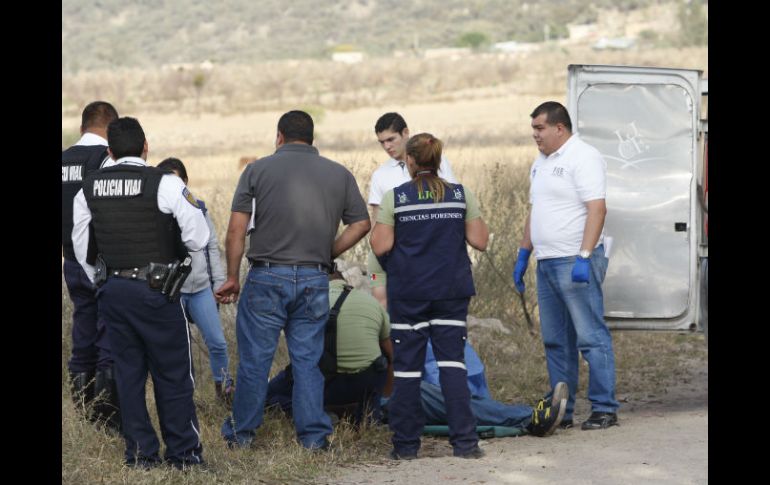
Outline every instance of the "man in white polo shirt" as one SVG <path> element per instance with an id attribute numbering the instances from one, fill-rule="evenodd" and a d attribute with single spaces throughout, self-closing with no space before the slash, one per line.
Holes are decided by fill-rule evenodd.
<path id="1" fill-rule="evenodd" d="M 513 273 L 513 278 L 518 291 L 523 293 L 525 288 L 523 278 L 532 249 L 537 260 L 537 287 L 542 333 L 551 386 L 562 380 L 569 384 L 569 397 L 562 427 L 571 427 L 579 369 L 578 350 L 589 365 L 588 398 L 591 402 L 592 414 L 582 425 L 582 430 L 603 429 L 616 424 L 619 404 L 615 397 L 615 367 L 611 336 L 604 320 L 602 285 L 609 261 L 605 255 L 603 227 L 606 213 L 606 164 L 599 151 L 573 134 L 569 114 L 562 104 L 551 101 L 540 105 L 531 113 L 533 136 L 540 152 L 531 169 L 530 208 Z"/>
<path id="2" fill-rule="evenodd" d="M 409 130 L 403 117 L 394 111 L 382 115 L 375 124 L 375 133 L 380 144 L 390 158 L 373 173 L 371 179 L 368 203 L 372 208 L 372 220 L 376 220 L 379 207 L 385 193 L 400 185 L 412 179 L 405 165 L 406 159 L 406 144 L 409 138 Z M 370 250 L 368 257 L 367 266 L 370 277 L 370 286 L 373 295 L 383 307 L 387 308 L 386 283 L 386 273 Z M 458 183 L 453 174 L 448 160 L 443 155 L 438 173 L 441 178 L 451 183 Z"/>

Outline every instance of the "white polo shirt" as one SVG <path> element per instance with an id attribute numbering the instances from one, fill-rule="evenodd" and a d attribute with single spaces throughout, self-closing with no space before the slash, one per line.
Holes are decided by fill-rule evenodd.
<path id="1" fill-rule="evenodd" d="M 390 190 L 411 180 L 411 177 L 405 163 L 391 158 L 373 173 L 371 178 L 368 202 L 371 205 L 380 205 L 384 194 Z M 451 183 L 458 183 L 453 174 L 448 159 L 442 156 L 441 164 L 439 168 L 438 175 L 445 180 Z"/>
<path id="2" fill-rule="evenodd" d="M 580 252 L 587 215 L 586 201 L 606 199 L 606 163 L 598 150 L 580 139 L 577 134 L 573 134 L 558 150 L 547 157 L 541 152 L 534 162 L 530 174 L 530 201 L 531 205 L 530 233 L 536 259 L 542 259 L 575 256 Z M 604 235 L 603 230 L 596 245 L 603 243 Z"/>

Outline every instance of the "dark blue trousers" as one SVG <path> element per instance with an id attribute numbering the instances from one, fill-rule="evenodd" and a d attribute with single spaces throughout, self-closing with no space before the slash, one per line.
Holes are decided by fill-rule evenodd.
<path id="1" fill-rule="evenodd" d="M 338 374 L 326 380 L 324 387 L 324 404 L 325 408 L 331 408 L 355 404 L 355 410 L 353 416 L 353 422 L 357 425 L 361 423 L 366 415 L 371 413 L 371 419 L 376 422 L 380 421 L 381 415 L 379 400 L 386 381 L 387 371 L 376 372 L 372 368 L 353 374 Z M 290 417 L 292 413 L 292 402 L 293 380 L 284 369 L 269 381 L 265 407 L 278 406 Z"/>
<path id="2" fill-rule="evenodd" d="M 72 351 L 68 366 L 70 373 L 93 372 L 97 369 L 104 369 L 112 366 L 112 360 L 104 320 L 100 318 L 96 294 L 96 290 L 80 264 L 76 261 L 65 259 L 63 269 L 65 281 L 74 309 L 73 314 L 72 337 Z"/>
<path id="3" fill-rule="evenodd" d="M 145 388 L 148 372 L 152 377 L 156 404 L 162 436 L 166 445 L 165 460 L 178 464 L 202 463 L 202 448 L 198 422 L 193 399 L 194 383 L 188 327 L 180 302 L 171 303 L 159 292 L 151 290 L 145 280 L 137 281 L 111 276 L 99 291 L 99 303 L 106 323 L 115 365 L 115 373 L 122 416 L 123 433 L 126 441 L 125 461 L 130 464 L 146 460 L 155 461 L 159 459 L 159 442 L 146 407 Z"/>
<path id="4" fill-rule="evenodd" d="M 447 422 L 450 432 L 450 442 L 457 454 L 469 453 L 478 444 L 478 436 L 475 430 L 476 422 L 470 407 L 470 394 L 467 383 L 467 372 L 464 361 L 464 349 L 467 336 L 466 319 L 470 298 L 463 299 L 430 301 L 414 300 L 388 300 L 388 306 L 391 322 L 391 338 L 394 350 L 394 387 L 389 406 L 389 424 L 393 434 L 392 441 L 395 451 L 402 455 L 416 454 L 420 447 L 420 438 L 425 422 L 425 418 L 421 404 L 420 387 L 425 359 L 427 340 L 431 340 L 439 370 L 439 378 L 446 408 Z"/>

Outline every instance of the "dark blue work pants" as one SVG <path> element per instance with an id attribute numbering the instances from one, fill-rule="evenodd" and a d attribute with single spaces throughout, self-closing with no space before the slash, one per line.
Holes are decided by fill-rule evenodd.
<path id="1" fill-rule="evenodd" d="M 104 320 L 100 317 L 95 288 L 87 276 L 81 265 L 77 261 L 65 259 L 63 267 L 64 279 L 73 305 L 72 346 L 71 356 L 68 363 L 68 368 L 71 373 L 93 372 L 97 369 L 104 369 L 112 366 L 112 360 Z"/>
<path id="2" fill-rule="evenodd" d="M 148 373 L 152 376 L 156 404 L 162 436 L 166 445 L 165 460 L 178 464 L 194 464 L 202 462 L 202 449 L 198 422 L 193 399 L 194 383 L 188 327 L 180 302 L 170 303 L 164 295 L 149 288 L 147 281 L 110 277 L 99 291 L 99 302 L 107 327 L 112 351 L 126 446 L 125 456 L 127 464 L 145 460 L 158 460 L 159 442 L 146 407 L 145 387 Z"/>
<path id="3" fill-rule="evenodd" d="M 394 351 L 394 390 L 389 406 L 389 424 L 393 434 L 392 441 L 395 451 L 401 455 L 416 454 L 420 447 L 420 438 L 425 422 L 425 418 L 421 404 L 420 385 L 425 359 L 427 340 L 431 340 L 439 370 L 439 378 L 444 398 L 450 435 L 450 442 L 456 454 L 466 454 L 477 446 L 478 436 L 475 430 L 476 422 L 470 407 L 470 394 L 467 383 L 467 372 L 464 361 L 464 349 L 467 336 L 466 319 L 470 298 L 428 301 L 418 300 L 389 300 L 387 305 L 391 320 L 391 335 Z"/>
<path id="4" fill-rule="evenodd" d="M 371 413 L 372 420 L 376 422 L 380 421 L 381 415 L 379 400 L 388 375 L 386 370 L 378 372 L 371 368 L 354 374 L 337 374 L 325 380 L 324 391 L 324 407 L 329 408 L 356 404 L 353 419 L 354 424 L 360 424 L 366 414 Z M 292 412 L 292 402 L 293 380 L 284 369 L 269 381 L 266 402 L 266 406 L 278 406 L 289 416 Z"/>

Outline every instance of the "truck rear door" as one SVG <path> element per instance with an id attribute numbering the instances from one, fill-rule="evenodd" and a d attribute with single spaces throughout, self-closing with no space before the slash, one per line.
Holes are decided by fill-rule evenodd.
<path id="1" fill-rule="evenodd" d="M 698 139 L 700 124 L 700 71 L 694 70 L 620 66 L 570 65 L 568 75 L 568 108 L 575 130 L 583 140 L 599 149 L 607 163 L 607 216 L 604 235 L 611 236 L 610 261 L 604 287 L 606 319 L 611 328 L 636 329 L 686 329 L 696 321 L 698 297 L 698 242 L 702 224 L 697 201 Z"/>

